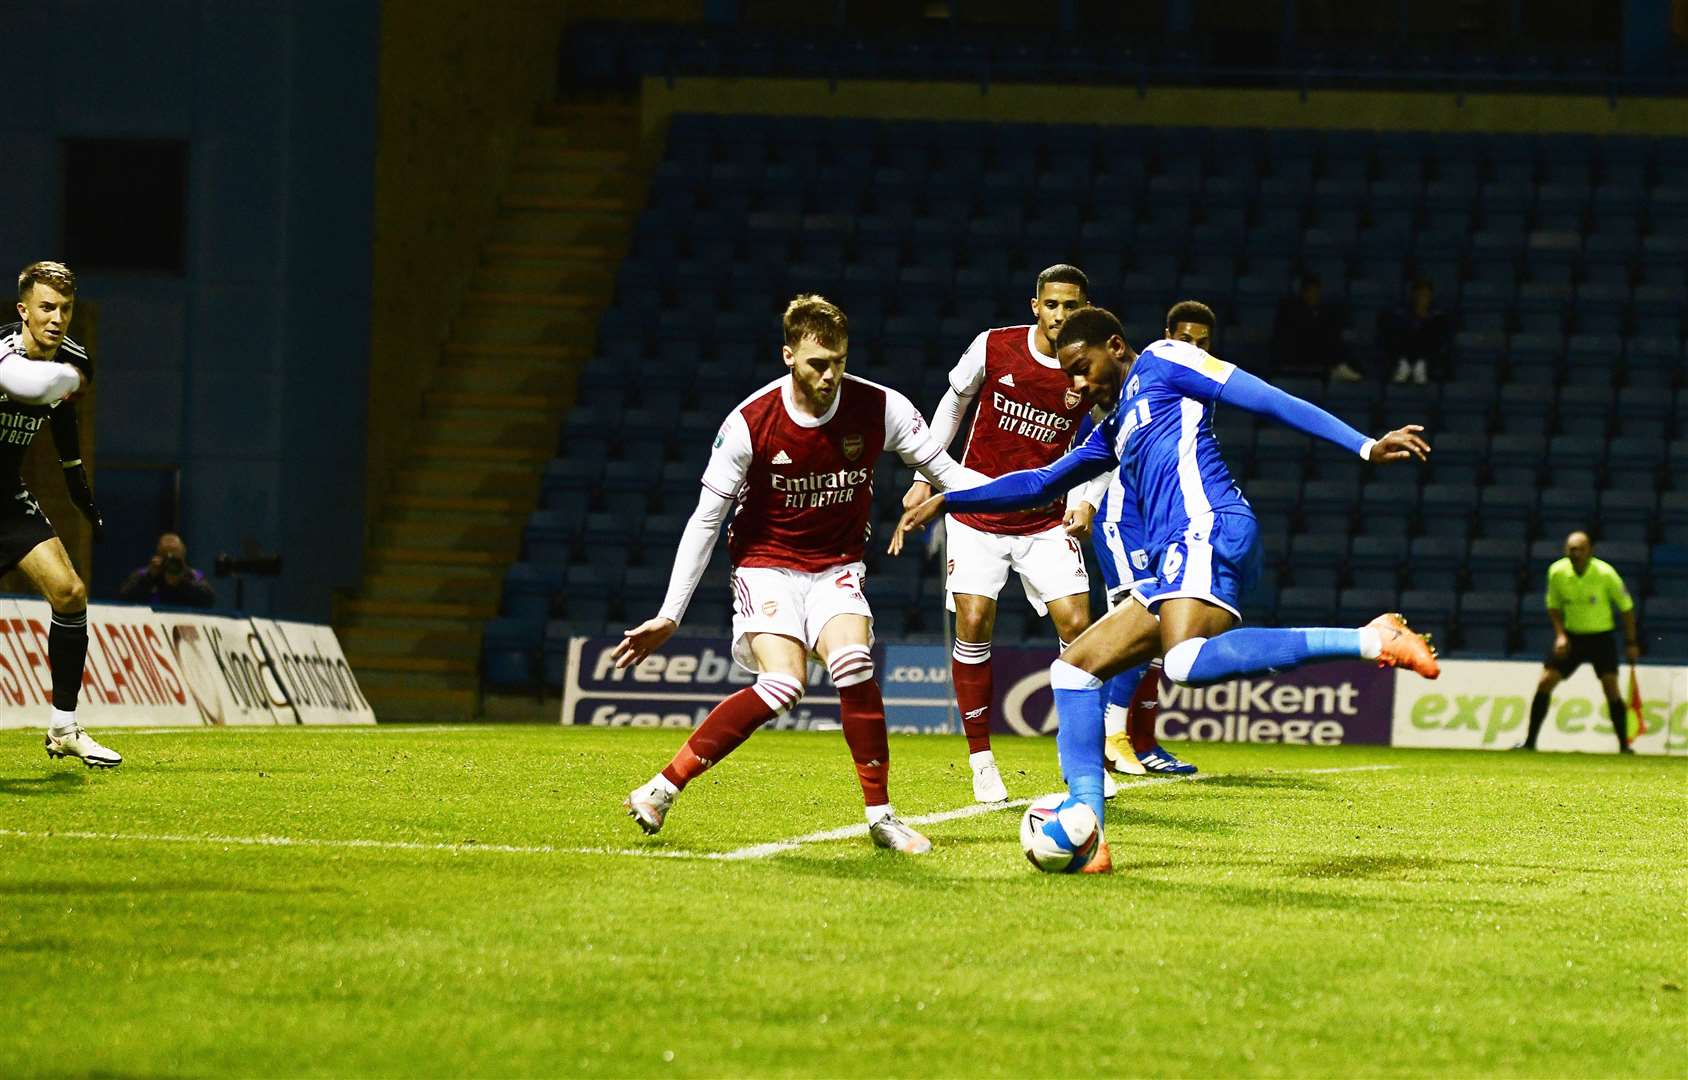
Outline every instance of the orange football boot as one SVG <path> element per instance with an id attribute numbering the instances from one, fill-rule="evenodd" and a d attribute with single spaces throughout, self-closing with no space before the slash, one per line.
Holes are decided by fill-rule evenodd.
<path id="1" fill-rule="evenodd" d="M 1380 666 L 1407 668 L 1427 679 L 1435 680 L 1441 674 L 1436 652 L 1426 637 L 1411 630 L 1402 616 L 1397 613 L 1385 613 L 1371 620 L 1366 627 L 1378 630 L 1382 645 L 1378 662 Z"/>
<path id="2" fill-rule="evenodd" d="M 1113 867 L 1111 856 L 1107 842 L 1104 838 L 1100 843 L 1097 851 L 1088 863 L 1080 869 L 1080 873 L 1089 874 L 1105 874 L 1112 873 Z"/>

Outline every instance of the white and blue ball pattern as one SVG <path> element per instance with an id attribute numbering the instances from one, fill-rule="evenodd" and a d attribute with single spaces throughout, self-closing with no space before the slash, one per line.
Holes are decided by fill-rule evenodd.
<path id="1" fill-rule="evenodd" d="M 1101 835 L 1100 825 L 1093 811 L 1085 804 L 1071 800 L 1067 793 L 1054 793 L 1034 799 L 1020 822 L 1022 847 L 1029 861 L 1041 871 L 1053 873 L 1071 873 L 1080 871 L 1098 851 Z"/>

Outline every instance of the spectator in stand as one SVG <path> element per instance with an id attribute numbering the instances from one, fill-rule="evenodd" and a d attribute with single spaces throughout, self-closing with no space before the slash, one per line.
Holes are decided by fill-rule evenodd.
<path id="1" fill-rule="evenodd" d="M 1274 373 L 1328 376 L 1336 381 L 1359 382 L 1364 376 L 1347 362 L 1340 319 L 1322 300 L 1322 282 L 1316 274 L 1309 272 L 1302 275 L 1297 293 L 1283 298 L 1279 303 L 1274 325 L 1271 352 Z"/>
<path id="2" fill-rule="evenodd" d="M 159 539 L 155 554 L 147 564 L 138 568 L 124 581 L 119 590 L 119 599 L 128 602 L 183 607 L 211 608 L 216 602 L 214 589 L 202 573 L 187 564 L 185 545 L 177 533 L 165 533 Z"/>
<path id="3" fill-rule="evenodd" d="M 1453 337 L 1452 321 L 1448 314 L 1434 303 L 1435 286 L 1429 279 L 1421 277 L 1412 282 L 1406 307 L 1384 313 L 1379 320 L 1379 334 L 1386 365 L 1393 364 L 1391 381 L 1396 384 L 1412 383 L 1425 386 L 1433 377 L 1438 383 L 1445 382 L 1451 373 L 1449 364 Z"/>

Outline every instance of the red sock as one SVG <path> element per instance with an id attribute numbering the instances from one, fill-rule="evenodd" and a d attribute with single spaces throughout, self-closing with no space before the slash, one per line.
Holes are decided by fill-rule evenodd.
<path id="1" fill-rule="evenodd" d="M 729 754 L 764 723 L 775 715 L 775 711 L 750 687 L 728 697 L 713 709 L 662 771 L 662 775 L 679 789 Z"/>
<path id="2" fill-rule="evenodd" d="M 957 639 L 952 650 L 952 682 L 970 754 L 990 750 L 990 710 L 993 698 L 993 679 L 990 658 L 990 642 L 976 643 L 965 642 Z"/>
<path id="3" fill-rule="evenodd" d="M 841 721 L 845 738 L 854 761 L 867 807 L 889 804 L 888 786 L 889 749 L 881 691 L 876 679 L 869 680 L 839 689 Z"/>
<path id="4" fill-rule="evenodd" d="M 1127 732 L 1134 752 L 1140 753 L 1150 750 L 1158 743 L 1157 724 L 1161 675 L 1162 669 L 1160 663 L 1150 665 L 1137 686 L 1129 703 L 1127 717 Z"/>

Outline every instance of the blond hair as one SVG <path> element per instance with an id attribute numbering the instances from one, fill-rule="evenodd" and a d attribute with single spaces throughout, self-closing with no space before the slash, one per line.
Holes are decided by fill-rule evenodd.
<path id="1" fill-rule="evenodd" d="M 74 296 L 76 291 L 76 276 L 66 265 L 53 261 L 38 261 L 23 268 L 18 277 L 18 300 L 25 300 L 31 288 L 38 283 L 44 284 L 68 297 Z"/>
<path id="2" fill-rule="evenodd" d="M 785 344 L 794 349 L 806 338 L 812 338 L 828 350 L 842 347 L 848 340 L 848 318 L 842 310 L 819 294 L 798 294 L 787 306 L 782 321 Z"/>

